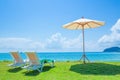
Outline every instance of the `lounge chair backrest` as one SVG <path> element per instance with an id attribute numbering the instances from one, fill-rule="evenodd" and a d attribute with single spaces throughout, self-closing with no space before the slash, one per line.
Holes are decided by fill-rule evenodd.
<path id="1" fill-rule="evenodd" d="M 15 63 L 22 63 L 23 61 L 18 53 L 19 52 L 10 52 L 12 56 L 14 59 Z"/>
<path id="2" fill-rule="evenodd" d="M 37 57 L 35 52 L 26 52 L 27 55 L 31 64 L 40 64 L 39 61 L 39 59 Z"/>

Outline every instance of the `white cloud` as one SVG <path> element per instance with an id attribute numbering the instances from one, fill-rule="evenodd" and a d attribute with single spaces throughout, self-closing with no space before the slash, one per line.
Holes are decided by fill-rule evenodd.
<path id="1" fill-rule="evenodd" d="M 102 46 L 107 47 L 116 46 L 120 46 L 120 19 L 115 23 L 117 24 L 113 25 L 113 27 L 111 29 L 111 34 L 105 35 L 98 40 L 100 41 L 98 41 L 101 45 Z"/>
<path id="2" fill-rule="evenodd" d="M 67 39 L 69 38 L 65 37 L 60 33 L 56 33 L 52 35 L 47 41 L 47 46 L 46 47 L 50 49 L 59 49 L 63 50 L 72 49 L 70 48 L 74 49 L 78 49 L 79 48 L 80 50 L 81 46 L 81 43 L 80 36 L 77 37 L 72 39 Z"/>
<path id="3" fill-rule="evenodd" d="M 97 41 L 87 41 L 85 46 L 86 50 L 86 51 L 91 52 L 96 52 L 101 51 L 101 47 L 99 45 Z"/>
<path id="4" fill-rule="evenodd" d="M 50 35 L 52 36 L 47 39 L 43 41 L 45 42 L 35 41 L 30 39 L 22 38 L 0 38 L 0 51 L 82 51 L 82 36 L 81 34 L 74 38 L 69 38 L 64 36 L 60 33 L 56 33 L 52 35 Z M 85 42 L 86 51 L 97 51 L 95 50 L 99 49 L 97 44 L 94 42 Z"/>
<path id="5" fill-rule="evenodd" d="M 112 32 L 120 32 L 120 19 L 118 19 L 118 21 L 116 23 L 111 29 Z"/>
<path id="6" fill-rule="evenodd" d="M 64 36 L 60 33 L 56 33 L 52 35 L 46 42 L 47 44 L 46 45 L 46 49 L 54 50 L 57 51 L 55 50 L 60 51 L 82 51 L 83 46 L 82 45 L 82 34 L 81 34 L 74 38 L 69 38 Z M 99 49 L 100 49 L 98 44 L 96 40 L 96 42 L 94 41 L 95 42 L 87 41 L 85 43 L 85 47 L 86 51 L 99 51 Z"/>
<path id="7" fill-rule="evenodd" d="M 0 51 L 30 51 L 34 50 L 34 51 L 42 49 L 46 46 L 40 42 L 34 41 L 30 39 L 22 38 L 0 38 Z"/>

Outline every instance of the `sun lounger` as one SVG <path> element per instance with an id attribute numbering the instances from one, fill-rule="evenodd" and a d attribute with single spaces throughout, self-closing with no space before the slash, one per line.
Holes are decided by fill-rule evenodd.
<path id="1" fill-rule="evenodd" d="M 39 61 L 43 64 L 48 63 L 52 66 L 50 67 L 54 67 L 54 62 L 56 61 L 49 59 L 43 59 Z"/>
<path id="2" fill-rule="evenodd" d="M 39 70 L 37 71 L 41 72 L 43 68 L 45 63 L 52 63 L 51 66 L 52 68 L 54 65 L 54 61 L 49 59 L 44 59 L 40 61 L 36 55 L 36 53 L 34 52 L 26 52 L 26 54 L 29 60 L 29 63 L 28 64 L 30 65 L 22 67 L 25 68 L 29 71 L 30 70 Z"/>
<path id="3" fill-rule="evenodd" d="M 11 56 L 13 57 L 14 61 L 13 63 L 8 65 L 8 66 L 17 67 L 22 67 L 26 65 L 24 64 L 26 64 L 20 56 L 18 52 L 10 52 Z"/>
<path id="4" fill-rule="evenodd" d="M 39 70 L 37 71 L 41 72 L 43 67 L 43 64 L 40 63 L 39 60 L 36 55 L 35 52 L 26 52 L 26 54 L 29 60 L 28 65 L 29 66 L 25 66 L 22 68 L 26 68 L 28 71 L 33 70 Z"/>

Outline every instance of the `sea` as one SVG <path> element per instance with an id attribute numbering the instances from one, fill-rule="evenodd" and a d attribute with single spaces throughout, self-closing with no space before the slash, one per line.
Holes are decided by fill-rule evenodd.
<path id="1" fill-rule="evenodd" d="M 42 60 L 43 59 L 51 59 L 57 61 L 76 61 L 80 60 L 80 59 L 82 56 L 82 52 L 37 52 L 36 54 L 38 58 Z M 109 62 L 107 61 L 114 62 L 120 62 L 120 52 L 86 52 L 86 55 L 89 60 L 94 62 L 95 61 L 106 61 Z M 13 60 L 12 55 L 11 57 L 10 53 L 0 53 L 0 61 L 8 60 L 11 61 Z M 25 53 L 23 52 L 18 53 L 20 54 L 20 55 L 24 60 L 28 58 L 27 57 Z"/>

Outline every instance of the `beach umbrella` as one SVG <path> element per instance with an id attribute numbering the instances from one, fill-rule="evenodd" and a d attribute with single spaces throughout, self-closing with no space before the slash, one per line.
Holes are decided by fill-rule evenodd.
<path id="1" fill-rule="evenodd" d="M 62 26 L 65 28 L 72 30 L 77 30 L 81 29 L 82 30 L 83 44 L 83 54 L 80 60 L 84 59 L 83 60 L 83 64 L 84 62 L 85 64 L 87 59 L 89 61 L 85 53 L 85 48 L 84 35 L 84 29 L 91 28 L 95 28 L 101 26 L 105 25 L 104 24 L 104 22 L 95 20 L 87 19 L 83 17 L 82 18 L 77 20 L 64 25 Z"/>

